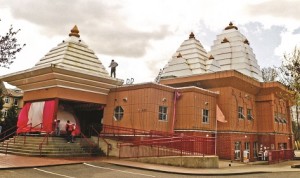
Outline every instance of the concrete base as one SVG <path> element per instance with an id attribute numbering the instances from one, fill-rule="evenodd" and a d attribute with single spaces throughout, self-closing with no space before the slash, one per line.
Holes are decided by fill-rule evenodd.
<path id="1" fill-rule="evenodd" d="M 184 157 L 176 156 L 171 156 L 167 157 L 155 157 L 139 158 L 135 158 L 129 159 L 129 160 L 141 162 L 145 163 L 158 164 L 174 166 L 192 168 L 219 168 L 219 160 L 218 156 L 204 156 L 206 157 L 200 156 L 182 156 Z"/>

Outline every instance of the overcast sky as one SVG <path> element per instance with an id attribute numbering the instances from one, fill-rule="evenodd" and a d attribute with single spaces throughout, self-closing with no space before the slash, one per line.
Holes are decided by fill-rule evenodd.
<path id="1" fill-rule="evenodd" d="M 187 0 L 0 0 L 0 34 L 4 34 L 12 23 L 15 29 L 22 29 L 17 36 L 19 43 L 26 43 L 26 47 L 18 54 L 16 59 L 9 69 L 0 68 L 0 76 L 33 67 L 44 55 L 63 40 L 67 38 L 71 28 L 76 24 L 79 29 L 81 38 L 96 54 L 109 72 L 108 63 L 114 58 L 119 64 L 117 71 L 117 77 L 121 79 L 134 78 L 136 83 L 153 81 L 160 69 L 164 67 L 181 43 L 188 38 L 191 30 L 208 52 L 216 37 L 232 21 L 248 39 L 258 61 L 259 67 L 278 66 L 281 62 L 281 58 L 285 52 L 290 52 L 300 41 L 300 1 L 293 0 Z"/>

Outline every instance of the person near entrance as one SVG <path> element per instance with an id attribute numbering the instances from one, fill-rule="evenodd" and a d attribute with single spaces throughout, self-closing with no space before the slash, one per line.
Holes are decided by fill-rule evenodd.
<path id="1" fill-rule="evenodd" d="M 75 142 L 76 130 L 75 131 L 76 127 L 76 124 L 72 124 L 72 128 L 71 137 L 71 143 L 74 143 Z"/>
<path id="2" fill-rule="evenodd" d="M 115 79 L 116 77 L 116 68 L 118 65 L 118 63 L 113 60 L 112 60 L 109 66 L 111 69 L 111 78 L 113 75 Z"/>
<path id="3" fill-rule="evenodd" d="M 71 143 L 70 142 L 72 138 L 72 134 L 71 136 L 73 130 L 73 126 L 68 119 L 67 121 L 65 129 L 66 127 L 66 137 L 67 143 Z"/>
<path id="4" fill-rule="evenodd" d="M 55 123 L 55 132 L 56 136 L 60 136 L 60 120 L 56 120 Z"/>

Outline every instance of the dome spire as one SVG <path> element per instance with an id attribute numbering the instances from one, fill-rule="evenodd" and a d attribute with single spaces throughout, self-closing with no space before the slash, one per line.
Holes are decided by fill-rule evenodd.
<path id="1" fill-rule="evenodd" d="M 194 38 L 195 39 L 194 33 L 192 31 L 189 36 L 189 40 L 190 39 Z"/>
<path id="2" fill-rule="evenodd" d="M 79 38 L 80 37 L 78 27 L 76 25 L 71 29 L 71 33 L 69 33 L 70 38 L 72 36 L 74 36 Z"/>
<path id="3" fill-rule="evenodd" d="M 233 28 L 237 30 L 239 29 L 235 26 L 234 26 L 232 22 L 231 23 L 230 21 L 229 26 L 226 27 L 225 30 L 233 29 Z"/>

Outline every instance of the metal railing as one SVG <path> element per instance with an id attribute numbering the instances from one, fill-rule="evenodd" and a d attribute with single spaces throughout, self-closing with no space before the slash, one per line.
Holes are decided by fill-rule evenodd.
<path id="1" fill-rule="evenodd" d="M 4 141 L 5 140 L 13 134 L 17 133 L 16 132 L 17 126 L 14 126 L 10 128 L 1 133 L 0 134 L 0 142 Z"/>
<path id="2" fill-rule="evenodd" d="M 7 154 L 8 150 L 8 146 L 11 141 L 13 140 L 14 144 L 15 142 L 15 140 L 18 135 L 16 134 L 17 132 L 17 126 L 14 126 L 8 129 L 4 132 L 3 131 L 2 136 L 5 135 L 3 136 L 5 137 L 1 138 L 0 142 L 1 140 L 3 147 L 5 142 L 3 141 L 6 140 L 6 139 L 11 137 L 12 135 L 13 137 L 14 138 L 11 140 L 7 140 L 6 145 L 6 149 L 5 153 Z M 31 126 L 32 124 L 31 123 L 27 124 L 26 126 L 24 126 L 21 128 L 19 129 L 23 129 L 29 126 L 29 125 Z M 14 131 L 10 133 L 9 133 L 10 131 Z M 7 134 L 8 133 L 10 134 Z"/>
<path id="3" fill-rule="evenodd" d="M 294 159 L 294 150 L 292 149 L 286 149 L 282 150 L 273 150 L 269 151 L 268 156 L 268 163 L 271 164 L 278 163 L 282 161 L 290 160 Z"/>
<path id="4" fill-rule="evenodd" d="M 150 131 L 145 131 L 145 130 L 129 128 L 116 126 L 106 125 L 102 125 L 102 130 L 100 134 L 102 135 L 109 136 L 127 135 L 131 135 L 135 136 L 140 135 L 150 135 Z"/>
<path id="5" fill-rule="evenodd" d="M 33 131 L 41 131 L 43 127 L 43 123 L 40 123 L 32 127 L 32 123 L 31 123 L 27 125 L 31 125 L 31 126 L 28 130 L 27 127 L 24 127 L 24 128 L 20 130 L 25 130 L 24 132 L 21 133 L 24 135 L 24 145 L 26 143 L 26 139 L 29 132 L 30 133 Z M 40 129 L 36 129 L 39 125 L 40 127 Z M 26 128 L 26 130 L 24 129 Z"/>
<path id="6" fill-rule="evenodd" d="M 91 154 L 92 154 L 92 150 L 97 147 L 98 147 L 96 144 L 89 139 L 82 133 L 78 134 L 80 135 L 80 146 L 83 148 L 87 145 L 83 143 L 85 142 L 86 143 L 87 143 L 90 153 Z"/>
<path id="7" fill-rule="evenodd" d="M 52 132 L 48 133 L 50 132 L 47 132 L 42 141 L 39 145 L 40 156 L 42 155 L 42 151 L 43 145 L 46 141 L 47 146 L 49 142 L 48 141 L 49 135 L 52 135 L 53 134 L 53 130 Z"/>
<path id="8" fill-rule="evenodd" d="M 103 140 L 106 145 L 107 150 L 107 154 L 106 154 L 108 158 L 109 154 L 109 153 L 112 148 L 111 144 L 107 142 L 107 140 L 102 136 L 100 134 L 101 131 L 98 132 L 94 126 L 91 126 L 91 131 L 95 133 L 96 133 L 97 137 L 97 143 L 99 147 L 100 139 L 101 138 Z"/>
<path id="9" fill-rule="evenodd" d="M 150 157 L 174 156 L 197 156 L 214 155 L 215 139 L 214 137 L 195 137 L 187 136 L 185 137 L 180 137 L 166 138 L 146 140 L 129 143 L 123 143 L 119 144 L 119 158 L 127 158 Z"/>
<path id="10" fill-rule="evenodd" d="M 199 155 L 203 156 L 208 155 L 215 155 L 215 137 L 209 137 L 191 136 L 168 132 L 151 130 L 149 131 L 138 129 L 106 125 L 103 125 L 101 133 L 97 136 L 104 139 L 106 137 L 114 137 L 118 136 L 119 140 L 121 138 L 124 143 L 118 143 L 119 153 L 119 158 L 145 157 L 151 157 L 172 156 Z M 126 137 L 128 136 L 132 136 L 135 138 L 127 140 Z"/>

